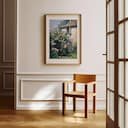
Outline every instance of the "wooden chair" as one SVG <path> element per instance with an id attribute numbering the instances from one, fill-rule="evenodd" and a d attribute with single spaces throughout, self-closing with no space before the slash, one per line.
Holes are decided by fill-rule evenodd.
<path id="1" fill-rule="evenodd" d="M 66 97 L 72 97 L 73 99 L 73 111 L 77 110 L 76 109 L 76 98 L 84 98 L 85 105 L 84 109 L 86 110 L 84 110 L 85 114 L 85 118 L 87 118 L 88 110 L 88 97 L 91 96 L 93 97 L 93 113 L 95 113 L 96 109 L 96 75 L 91 74 L 87 75 L 89 74 L 74 74 L 74 80 L 72 81 L 67 81 L 63 82 L 63 90 L 62 88 L 63 93 L 62 106 L 62 112 L 63 116 L 65 114 L 66 104 Z M 79 91 L 77 91 L 78 82 L 79 83 L 83 83 L 84 85 L 84 90 L 83 92 Z M 90 86 L 93 85 L 93 88 L 92 92 L 88 92 L 88 86 Z M 68 87 L 72 85 L 73 87 L 72 91 L 70 91 L 69 92 Z"/>

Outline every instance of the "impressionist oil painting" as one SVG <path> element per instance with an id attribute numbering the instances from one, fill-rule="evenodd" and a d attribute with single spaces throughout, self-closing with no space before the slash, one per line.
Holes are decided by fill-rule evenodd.
<path id="1" fill-rule="evenodd" d="M 78 15 L 72 14 L 47 14 L 46 17 L 46 64 L 80 64 L 81 59 L 80 61 L 81 55 L 80 56 L 81 47 L 81 16 L 77 14 Z"/>

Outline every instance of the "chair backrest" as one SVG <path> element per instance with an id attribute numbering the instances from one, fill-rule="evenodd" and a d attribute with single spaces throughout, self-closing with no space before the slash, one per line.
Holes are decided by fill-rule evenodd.
<path id="1" fill-rule="evenodd" d="M 74 80 L 79 83 L 84 83 L 95 82 L 96 80 L 96 75 L 92 74 L 74 74 Z"/>

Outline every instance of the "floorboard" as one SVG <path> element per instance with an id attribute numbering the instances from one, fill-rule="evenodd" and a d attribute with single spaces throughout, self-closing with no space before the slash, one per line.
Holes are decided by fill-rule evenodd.
<path id="1" fill-rule="evenodd" d="M 0 110 L 0 128 L 105 128 L 105 122 L 106 118 L 105 115 L 105 111 L 97 111 L 96 114 L 94 114 L 91 112 L 89 112 L 88 117 L 87 119 L 84 118 L 84 114 L 80 111 L 78 111 L 75 113 L 74 113 L 71 111 L 66 111 L 66 115 L 64 116 L 63 117 L 61 111 L 24 111 L 5 110 Z"/>

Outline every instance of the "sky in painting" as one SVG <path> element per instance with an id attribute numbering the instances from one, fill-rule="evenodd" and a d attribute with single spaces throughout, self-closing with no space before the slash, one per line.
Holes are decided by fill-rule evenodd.
<path id="1" fill-rule="evenodd" d="M 61 25 L 67 24 L 66 23 L 70 20 L 50 20 L 50 32 L 54 31 Z"/>

